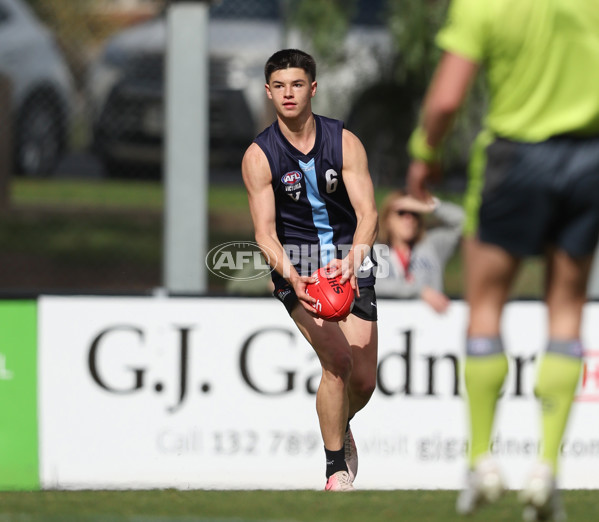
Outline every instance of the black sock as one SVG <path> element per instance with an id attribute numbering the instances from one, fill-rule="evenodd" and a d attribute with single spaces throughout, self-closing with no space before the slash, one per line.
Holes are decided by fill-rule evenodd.
<path id="1" fill-rule="evenodd" d="M 345 462 L 345 454 L 344 447 L 336 451 L 328 450 L 325 446 L 326 464 L 326 478 L 328 479 L 330 476 L 339 471 L 349 471 Z"/>

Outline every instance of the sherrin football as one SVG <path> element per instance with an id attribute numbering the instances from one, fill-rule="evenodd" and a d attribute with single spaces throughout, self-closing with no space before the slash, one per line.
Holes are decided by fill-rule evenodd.
<path id="1" fill-rule="evenodd" d="M 326 272 L 325 268 L 320 268 L 311 275 L 317 280 L 313 283 L 309 283 L 306 287 L 306 293 L 317 300 L 313 306 L 317 315 L 325 320 L 338 322 L 348 316 L 352 309 L 354 301 L 354 292 L 349 281 L 342 284 L 340 283 L 341 275 L 330 278 L 325 276 Z"/>

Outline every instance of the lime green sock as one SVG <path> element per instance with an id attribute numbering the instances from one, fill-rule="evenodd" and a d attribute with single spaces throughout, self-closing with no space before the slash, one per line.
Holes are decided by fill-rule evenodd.
<path id="1" fill-rule="evenodd" d="M 497 353 L 492 355 L 480 356 L 467 356 L 465 364 L 465 381 L 470 419 L 470 430 L 469 465 L 472 468 L 479 457 L 489 451 L 491 435 L 495 416 L 496 404 L 504 381 L 508 371 L 507 356 L 503 353 Z"/>
<path id="2" fill-rule="evenodd" d="M 540 363 L 535 390 L 535 394 L 541 403 L 542 436 L 541 453 L 541 458 L 553 468 L 554 473 L 556 472 L 561 442 L 567 423 L 571 406 L 576 392 L 583 361 L 579 358 L 551 352 L 545 354 Z"/>

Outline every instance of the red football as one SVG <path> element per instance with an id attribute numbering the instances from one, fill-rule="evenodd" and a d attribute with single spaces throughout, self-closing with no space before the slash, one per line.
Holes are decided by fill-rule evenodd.
<path id="1" fill-rule="evenodd" d="M 326 277 L 324 267 L 312 273 L 312 277 L 316 278 L 316 282 L 308 284 L 306 288 L 306 292 L 318 301 L 313 305 L 318 316 L 326 320 L 333 321 L 340 321 L 349 315 L 353 306 L 354 298 L 354 292 L 348 280 L 343 284 L 340 283 L 341 276 L 330 278 Z"/>

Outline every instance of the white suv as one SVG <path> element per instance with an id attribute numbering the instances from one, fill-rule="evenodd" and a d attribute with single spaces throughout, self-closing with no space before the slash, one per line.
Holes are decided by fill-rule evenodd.
<path id="1" fill-rule="evenodd" d="M 71 74 L 49 31 L 38 21 L 29 8 L 22 0 L 0 0 L 0 76 L 8 80 L 11 94 L 10 100 L 12 128 L 13 158 L 17 174 L 33 176 L 49 175 L 53 172 L 66 147 L 70 112 L 69 108 L 74 94 Z"/>

